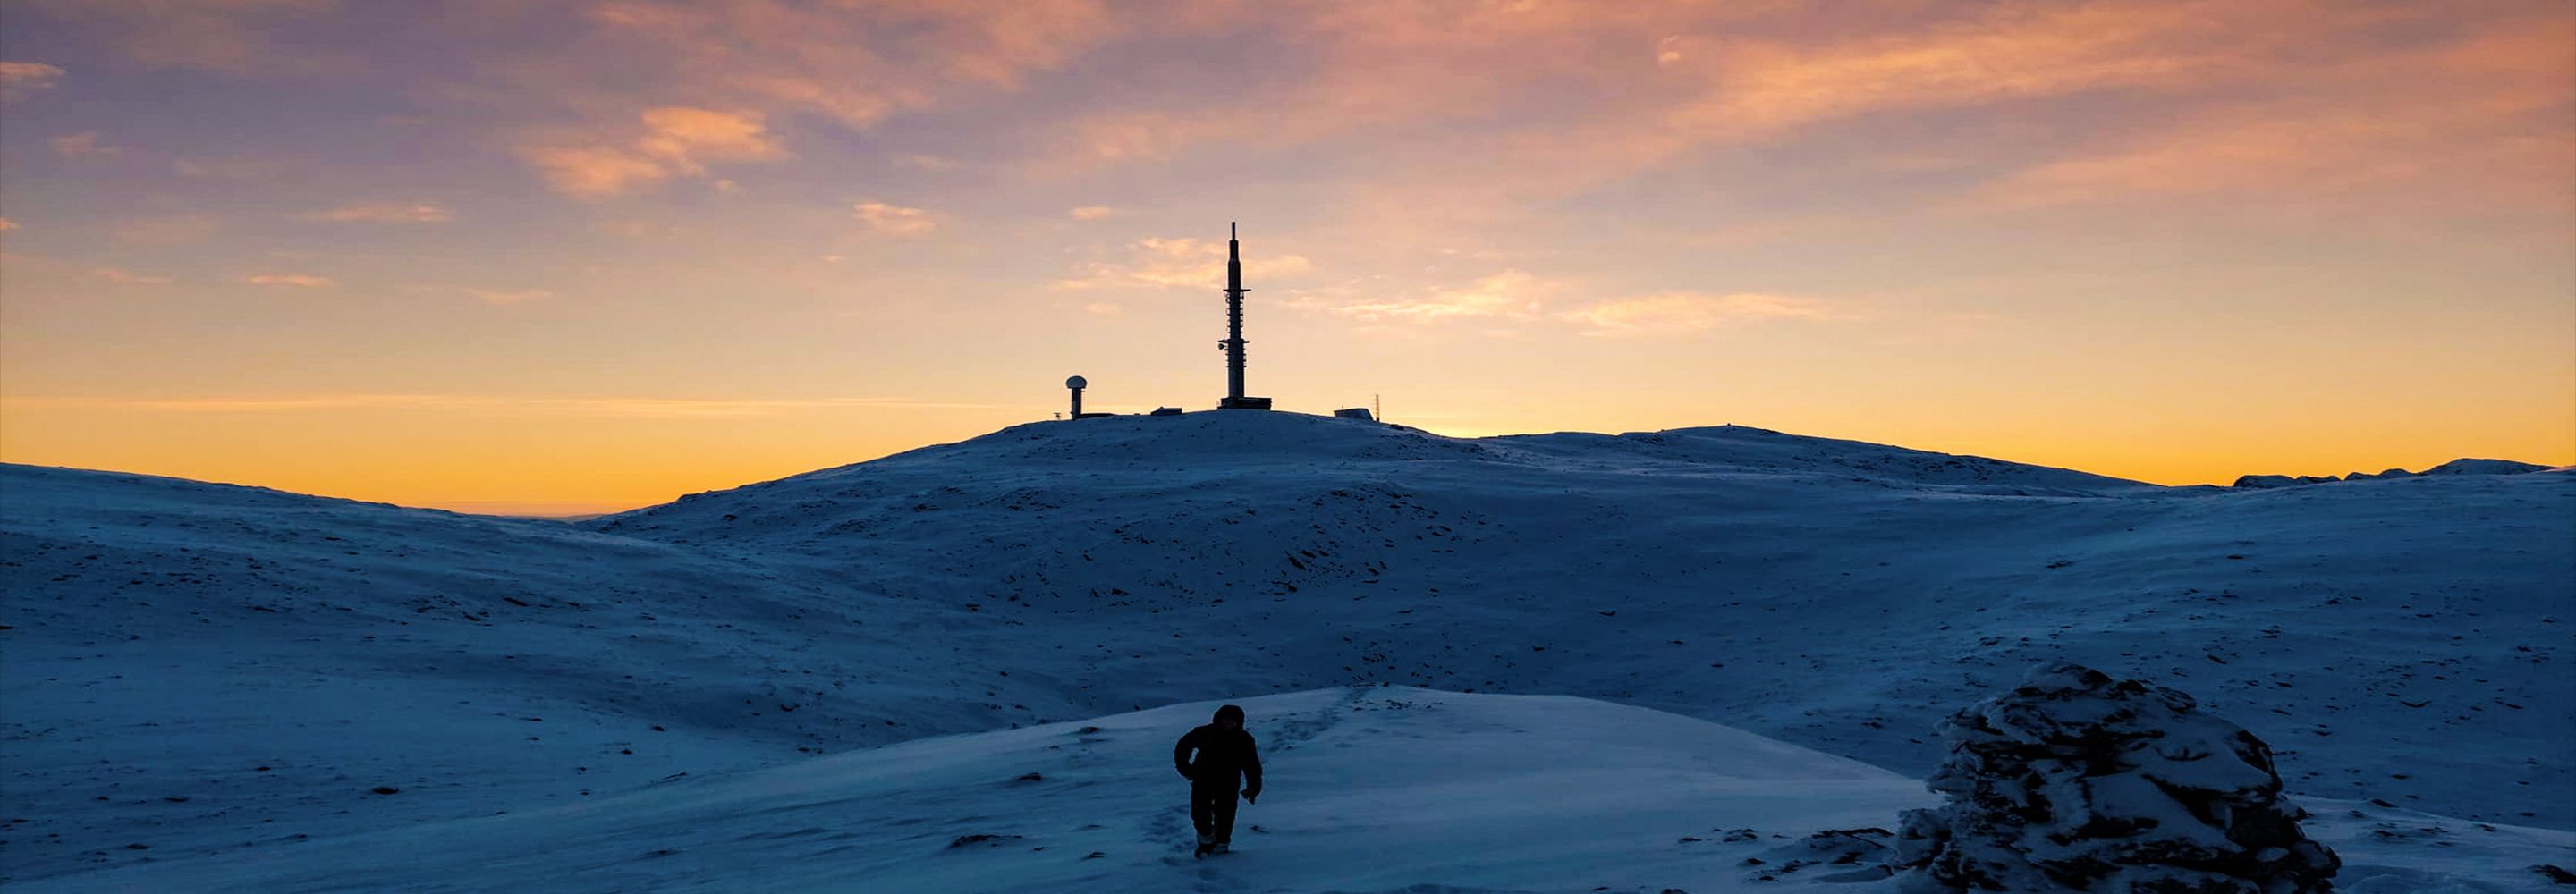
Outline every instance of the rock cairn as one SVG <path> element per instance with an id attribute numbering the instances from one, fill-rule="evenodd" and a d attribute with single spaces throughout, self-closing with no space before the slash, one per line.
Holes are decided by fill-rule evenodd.
<path id="1" fill-rule="evenodd" d="M 2297 823 L 2307 815 L 2284 800 L 2268 746 L 2238 726 L 2200 711 L 2185 692 L 2107 675 L 2081 665 L 2059 664 L 2040 668 L 2010 692 L 1963 709 L 1939 725 L 1951 752 L 1927 784 L 1945 803 L 1903 815 L 1895 864 L 1907 892 L 2020 891 L 2082 891 L 2121 894 L 2301 894 L 2327 891 L 2340 862 L 2331 850 L 2306 838 Z"/>

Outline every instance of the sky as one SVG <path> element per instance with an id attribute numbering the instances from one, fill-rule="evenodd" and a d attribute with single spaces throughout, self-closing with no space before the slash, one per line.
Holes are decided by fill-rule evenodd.
<path id="1" fill-rule="evenodd" d="M 1776 2 L 884 0 L 342 3 L 331 0 L 0 0 L 0 460 L 171 475 L 472 512 L 605 512 L 974 436 L 1062 411 L 1064 376 L 1087 376 L 1086 410 L 1209 409 L 1223 393 L 1223 253 L 1227 223 L 1242 222 L 1251 392 L 1305 413 L 1380 403 L 1390 421 L 1461 436 L 1736 424 L 2068 467 L 2170 484 L 2426 466 L 2466 455 L 2576 464 L 2576 4 L 2536 2 Z"/>

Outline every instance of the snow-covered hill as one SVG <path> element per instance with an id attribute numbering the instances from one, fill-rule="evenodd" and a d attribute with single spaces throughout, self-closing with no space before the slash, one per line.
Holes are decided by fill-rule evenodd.
<path id="1" fill-rule="evenodd" d="M 297 836 L 400 835 L 430 820 L 552 809 L 762 766 L 789 774 L 825 753 L 1175 704 L 1364 683 L 1588 697 L 1700 718 L 1916 777 L 1934 763 L 1932 721 L 2043 659 L 2068 659 L 2182 688 L 2274 744 L 2293 791 L 2509 824 L 2571 827 L 2569 618 L 2576 596 L 2576 477 L 2564 472 L 2416 477 L 2263 491 L 2157 487 L 2081 473 L 1738 428 L 1457 440 L 1373 424 L 1279 413 L 1208 413 L 1043 424 L 575 525 L 457 515 L 164 479 L 8 465 L 0 477 L 0 811 L 0 880 L 81 879 L 84 868 L 202 858 L 252 845 L 276 856 L 313 853 Z"/>
<path id="2" fill-rule="evenodd" d="M 253 817 L 278 840 L 571 801 L 677 774 L 742 768 L 832 750 L 994 725 L 995 711 L 970 698 L 993 672 L 924 653 L 898 629 L 921 614 L 857 589 L 789 579 L 760 564 L 549 523 L 458 515 L 160 478 L 6 465 L 0 471 L 0 786 L 0 881 L 238 844 L 226 821 Z"/>
<path id="3" fill-rule="evenodd" d="M 2302 784 L 2499 819 L 2537 819 L 2575 779 L 2561 743 L 2576 737 L 2566 683 L 2576 578 L 2576 478 L 2561 474 L 2444 476 L 2263 492 L 2157 487 L 2088 474 L 1733 427 L 1617 436 L 1571 434 L 1462 440 L 1360 422 L 1284 414 L 1214 413 L 1026 425 L 970 441 L 684 500 L 596 522 L 598 530 L 792 562 L 950 612 L 1010 643 L 979 660 L 1058 675 L 1093 709 L 1377 680 L 1471 691 L 1582 693 L 1710 718 L 1913 773 L 1934 761 L 1924 733 L 1941 712 L 2045 659 L 2067 658 L 2192 689 L 2294 754 L 2318 754 Z M 2539 760 L 2503 763 L 2445 747 L 2466 735 Z M 2429 790 L 2461 776 L 2485 794 L 2465 802 Z"/>
<path id="4" fill-rule="evenodd" d="M 27 884 L 25 892 L 100 890 L 715 891 L 1384 891 L 1388 892 L 1894 890 L 1877 864 L 1896 811 L 1929 802 L 1917 780 L 1695 719 L 1572 697 L 1468 695 L 1399 687 L 1352 687 L 1247 699 L 1271 766 L 1264 799 L 1240 810 L 1234 854 L 1197 861 L 1187 855 L 1193 838 L 1166 757 L 1175 734 L 1207 719 L 1212 701 L 1006 731 L 927 739 L 734 775 L 670 780 L 588 802 L 403 828 L 308 845 L 253 840 L 206 858 L 145 864 Z M 2576 834 L 2446 819 L 2366 804 L 2318 801 L 2310 832 L 2345 856 L 2341 889 L 2362 894 L 2447 890 L 2548 891 L 2551 883 L 2528 869 L 2576 846 Z"/>

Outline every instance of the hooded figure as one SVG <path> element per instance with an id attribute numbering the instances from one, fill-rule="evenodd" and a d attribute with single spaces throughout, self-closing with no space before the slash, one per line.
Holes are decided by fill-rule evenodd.
<path id="1" fill-rule="evenodd" d="M 1175 744 L 1174 759 L 1179 773 L 1191 781 L 1190 809 L 1198 837 L 1197 856 L 1228 852 L 1236 807 L 1237 785 L 1242 784 L 1241 796 L 1256 803 L 1262 787 L 1261 768 L 1254 738 L 1243 729 L 1245 713 L 1240 707 L 1228 704 L 1215 711 L 1212 722 L 1192 729 Z"/>

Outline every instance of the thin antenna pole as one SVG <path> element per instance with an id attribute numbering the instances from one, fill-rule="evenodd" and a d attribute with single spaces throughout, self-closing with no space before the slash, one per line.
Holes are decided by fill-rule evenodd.
<path id="1" fill-rule="evenodd" d="M 1226 292 L 1228 301 L 1228 338 L 1220 343 L 1227 353 L 1228 379 L 1228 406 L 1241 402 L 1244 397 L 1245 340 L 1242 333 L 1242 299 L 1246 290 L 1243 286 L 1236 222 L 1230 222 L 1227 271 L 1228 281 Z"/>

